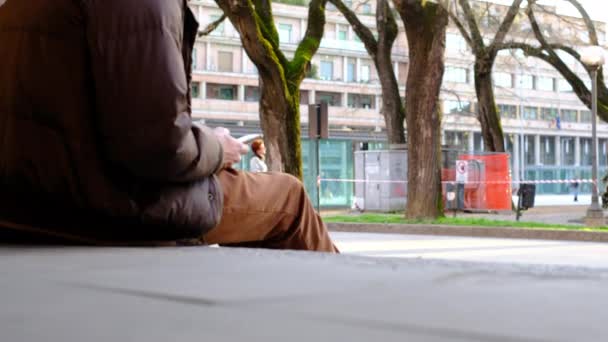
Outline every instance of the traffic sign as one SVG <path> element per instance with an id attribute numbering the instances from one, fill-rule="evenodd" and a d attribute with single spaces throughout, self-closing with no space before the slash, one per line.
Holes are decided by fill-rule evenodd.
<path id="1" fill-rule="evenodd" d="M 456 163 L 456 181 L 459 183 L 466 183 L 468 178 L 468 161 L 466 160 L 457 160 Z"/>

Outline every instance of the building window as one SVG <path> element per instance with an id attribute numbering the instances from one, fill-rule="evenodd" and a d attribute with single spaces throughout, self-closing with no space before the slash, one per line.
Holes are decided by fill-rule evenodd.
<path id="1" fill-rule="evenodd" d="M 233 72 L 233 53 L 231 52 L 222 51 L 218 51 L 217 55 L 218 61 L 218 71 L 223 72 Z"/>
<path id="2" fill-rule="evenodd" d="M 608 156 L 607 151 L 608 153 L 607 146 L 607 140 L 605 139 L 599 139 L 598 144 L 599 144 L 598 149 L 599 163 L 600 167 L 604 167 L 607 166 L 608 162 Z"/>
<path id="3" fill-rule="evenodd" d="M 369 82 L 370 80 L 370 66 L 368 65 L 364 65 L 362 66 L 361 67 L 361 82 Z"/>
<path id="4" fill-rule="evenodd" d="M 535 77 L 532 75 L 522 75 L 520 76 L 520 80 L 521 88 L 523 89 L 534 90 L 535 88 Z"/>
<path id="5" fill-rule="evenodd" d="M 587 110 L 582 110 L 580 113 L 580 122 L 585 123 L 591 123 L 592 115 L 591 111 Z"/>
<path id="6" fill-rule="evenodd" d="M 573 89 L 569 82 L 568 82 L 564 79 L 559 79 L 558 84 L 558 88 L 560 92 L 573 92 Z"/>
<path id="7" fill-rule="evenodd" d="M 237 85 L 229 85 L 223 84 L 207 83 L 207 90 L 206 95 L 207 99 L 230 100 L 236 100 L 237 89 Z"/>
<path id="8" fill-rule="evenodd" d="M 496 72 L 493 74 L 493 78 L 495 86 L 506 88 L 513 88 L 513 75 L 509 73 L 500 72 Z"/>
<path id="9" fill-rule="evenodd" d="M 341 106 L 341 93 L 340 93 L 318 91 L 315 93 L 316 95 L 315 103 L 321 103 L 326 102 L 330 106 L 338 107 Z"/>
<path id="10" fill-rule="evenodd" d="M 320 64 L 320 79 L 325 80 L 332 80 L 333 78 L 333 62 L 331 61 L 321 61 Z"/>
<path id="11" fill-rule="evenodd" d="M 468 50 L 468 46 L 466 42 L 463 37 L 459 34 L 455 34 L 449 33 L 446 36 L 446 51 L 451 52 L 465 52 Z"/>
<path id="12" fill-rule="evenodd" d="M 355 108 L 374 109 L 375 107 L 374 95 L 353 94 L 348 94 L 347 104 L 349 108 Z"/>
<path id="13" fill-rule="evenodd" d="M 245 86 L 245 93 L 244 100 L 248 102 L 255 102 L 259 101 L 260 97 L 260 94 L 259 87 L 251 86 Z"/>
<path id="14" fill-rule="evenodd" d="M 445 68 L 445 75 L 444 80 L 448 82 L 461 83 L 468 83 L 468 70 L 467 68 L 455 67 L 451 67 L 449 66 Z"/>
<path id="15" fill-rule="evenodd" d="M 362 14 L 371 14 L 372 12 L 371 5 L 369 3 L 365 3 L 363 4 L 362 5 Z"/>
<path id="16" fill-rule="evenodd" d="M 558 112 L 556 108 L 541 108 L 541 119 L 547 121 L 555 120 L 558 114 Z"/>
<path id="17" fill-rule="evenodd" d="M 193 48 L 191 58 L 191 66 L 192 70 L 196 70 L 197 68 L 197 48 Z"/>
<path id="18" fill-rule="evenodd" d="M 456 148 L 462 151 L 468 151 L 469 147 L 469 141 L 468 136 L 469 132 L 446 131 L 445 132 L 445 144 L 452 148 Z"/>
<path id="19" fill-rule="evenodd" d="M 200 94 L 200 82 L 192 82 L 191 85 L 191 97 L 194 98 L 199 98 Z"/>
<path id="20" fill-rule="evenodd" d="M 560 115 L 560 117 L 561 121 L 566 122 L 577 122 L 577 112 L 576 110 L 566 109 L 562 109 Z"/>
<path id="21" fill-rule="evenodd" d="M 507 152 L 511 154 L 512 155 L 514 151 L 514 142 L 518 137 L 517 135 L 513 134 L 505 134 L 504 136 L 504 140 L 505 152 Z M 509 158 L 512 159 L 514 158 Z"/>
<path id="22" fill-rule="evenodd" d="M 581 138 L 580 141 L 580 161 L 582 166 L 588 166 L 592 164 L 591 150 L 592 148 L 591 139 L 589 138 Z"/>
<path id="23" fill-rule="evenodd" d="M 346 81 L 349 82 L 355 82 L 355 76 L 356 64 L 353 62 L 348 62 L 347 65 L 347 70 Z"/>
<path id="24" fill-rule="evenodd" d="M 309 103 L 309 90 L 300 90 L 300 98 L 299 103 L 302 105 L 308 105 Z"/>
<path id="25" fill-rule="evenodd" d="M 471 108 L 471 103 L 467 101 L 444 100 L 443 103 L 443 113 L 446 114 L 472 115 Z"/>
<path id="26" fill-rule="evenodd" d="M 481 133 L 477 133 L 474 133 L 474 151 L 477 152 L 483 152 L 484 150 L 484 142 Z"/>
<path id="27" fill-rule="evenodd" d="M 341 28 L 338 31 L 338 39 L 341 40 L 347 40 L 348 34 L 348 33 L 347 29 Z"/>
<path id="28" fill-rule="evenodd" d="M 540 136 L 540 143 L 541 151 L 540 155 L 541 159 L 540 161 L 542 165 L 555 165 L 555 137 L 545 136 Z"/>
<path id="29" fill-rule="evenodd" d="M 290 24 L 279 24 L 279 36 L 280 42 L 289 43 L 293 42 L 291 41 L 292 25 Z"/>
<path id="30" fill-rule="evenodd" d="M 525 106 L 523 110 L 523 119 L 532 120 L 538 120 L 538 108 L 536 107 Z"/>
<path id="31" fill-rule="evenodd" d="M 483 138 L 481 135 L 481 133 L 477 133 L 477 132 L 473 134 L 473 151 L 476 152 L 482 152 L 484 151 L 484 147 Z"/>
<path id="32" fill-rule="evenodd" d="M 224 26 L 225 19 L 221 24 L 216 27 L 210 34 L 210 35 L 217 36 L 223 36 L 224 34 L 225 28 L 225 24 Z M 212 24 L 210 23 L 214 22 L 220 18 L 220 15 L 210 15 L 210 20 L 209 24 Z"/>
<path id="33" fill-rule="evenodd" d="M 538 77 L 537 80 L 537 89 L 543 91 L 555 91 L 555 79 L 550 77 Z"/>
<path id="34" fill-rule="evenodd" d="M 571 137 L 562 137 L 560 142 L 561 146 L 561 159 L 563 165 L 575 165 L 575 139 Z"/>
<path id="35" fill-rule="evenodd" d="M 534 165 L 536 164 L 535 155 L 535 137 L 530 135 L 525 135 L 524 138 L 524 147 L 525 163 L 528 165 Z"/>
<path id="36" fill-rule="evenodd" d="M 499 115 L 503 118 L 516 118 L 517 116 L 517 107 L 513 105 L 508 105 L 500 104 L 496 107 L 498 107 Z"/>

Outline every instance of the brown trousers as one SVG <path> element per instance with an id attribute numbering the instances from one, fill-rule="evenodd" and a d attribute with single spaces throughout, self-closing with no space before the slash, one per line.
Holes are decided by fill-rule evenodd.
<path id="1" fill-rule="evenodd" d="M 224 207 L 220 224 L 203 236 L 203 241 L 208 244 L 217 244 L 228 246 L 281 249 L 311 250 L 338 253 L 337 249 L 330 239 L 327 229 L 319 216 L 315 211 L 305 192 L 303 184 L 296 178 L 287 174 L 275 173 L 250 173 L 228 169 L 220 172 L 219 177 L 224 195 Z"/>

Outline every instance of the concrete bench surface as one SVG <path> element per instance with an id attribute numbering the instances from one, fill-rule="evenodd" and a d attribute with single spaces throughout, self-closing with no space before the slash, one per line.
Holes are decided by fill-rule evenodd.
<path id="1" fill-rule="evenodd" d="M 353 256 L 316 253 L 219 248 L 77 248 L 0 246 L 0 340 L 9 342 L 34 341 L 394 341 L 605 341 L 608 333 L 608 270 L 557 267 L 517 266 L 422 260 L 377 259 Z"/>

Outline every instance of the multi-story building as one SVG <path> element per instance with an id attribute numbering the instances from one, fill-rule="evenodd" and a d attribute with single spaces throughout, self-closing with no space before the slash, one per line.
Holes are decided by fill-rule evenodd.
<path id="1" fill-rule="evenodd" d="M 501 114 L 507 149 L 511 154 L 512 175 L 515 180 L 591 178 L 591 113 L 578 99 L 564 79 L 549 64 L 509 51 L 499 53 L 494 70 L 496 101 Z M 313 103 L 328 102 L 331 140 L 322 142 L 321 150 L 322 175 L 326 178 L 353 178 L 353 153 L 362 141 L 381 148 L 385 140 L 384 123 L 381 113 L 381 90 L 373 63 L 362 44 L 346 20 L 340 13 L 328 6 L 324 38 L 312 62 L 312 72 L 303 82 L 301 88 L 301 107 L 303 128 L 307 128 L 307 105 Z M 194 56 L 192 92 L 193 96 L 193 115 L 211 125 L 223 125 L 230 128 L 236 135 L 260 132 L 258 106 L 259 93 L 257 72 L 241 45 L 237 31 L 226 19 L 214 32 L 197 40 Z M 479 124 L 475 116 L 476 99 L 473 81 L 473 56 L 457 29 L 451 25 L 448 30 L 446 48 L 446 68 L 441 98 L 445 115 L 442 126 L 444 143 L 468 151 L 483 151 Z M 306 28 L 307 7 L 274 3 L 273 10 L 282 48 L 287 56 L 293 54 Z M 320 202 L 325 205 L 349 205 L 352 197 L 352 185 L 348 183 L 323 183 Z M 401 31 L 393 50 L 393 62 L 401 93 L 405 95 L 405 85 L 408 69 L 408 51 L 405 34 Z M 547 20 L 547 30 L 569 39 L 585 39 L 585 32 L 580 19 L 567 17 L 562 20 Z M 221 16 L 221 10 L 210 0 L 189 2 L 202 27 Z M 600 166 L 600 175 L 607 170 L 608 126 L 601 121 L 598 127 Z M 367 2 L 357 7 L 362 21 L 371 28 L 375 27 L 373 2 Z M 569 193 L 568 184 L 543 184 L 537 189 L 537 193 L 554 194 Z M 530 27 L 526 20 L 519 20 L 511 34 L 520 36 L 530 34 Z M 304 165 L 307 170 L 311 144 L 303 140 Z M 570 59 L 568 63 L 584 79 L 589 81 L 583 68 Z M 602 45 L 605 41 L 604 23 L 597 23 Z M 307 174 L 307 186 L 314 189 L 314 177 Z M 496 5 L 493 10 L 498 15 L 506 8 Z M 492 25 L 489 19 L 485 24 Z"/>

